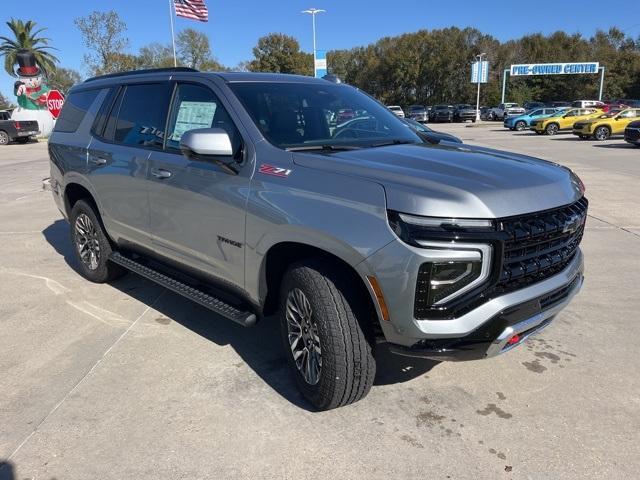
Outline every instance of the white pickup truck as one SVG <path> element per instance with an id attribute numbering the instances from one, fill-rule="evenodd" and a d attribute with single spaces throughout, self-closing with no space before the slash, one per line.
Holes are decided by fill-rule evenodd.
<path id="1" fill-rule="evenodd" d="M 492 108 L 487 115 L 488 120 L 504 120 L 507 116 L 518 115 L 522 115 L 527 111 L 517 103 L 502 103 L 497 107 Z"/>

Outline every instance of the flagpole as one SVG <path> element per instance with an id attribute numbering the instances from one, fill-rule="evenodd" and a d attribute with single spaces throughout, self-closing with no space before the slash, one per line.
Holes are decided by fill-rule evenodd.
<path id="1" fill-rule="evenodd" d="M 174 21 L 173 16 L 174 18 L 173 4 L 174 0 L 169 0 L 171 29 L 172 42 L 173 52 L 174 63 L 174 67 L 177 67 L 176 46 L 175 43 L 174 24 Z"/>

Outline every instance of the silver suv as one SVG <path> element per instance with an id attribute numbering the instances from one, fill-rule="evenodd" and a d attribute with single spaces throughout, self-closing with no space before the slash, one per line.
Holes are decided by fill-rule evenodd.
<path id="1" fill-rule="evenodd" d="M 384 341 L 398 354 L 442 360 L 480 359 L 507 352 L 547 325 L 580 289 L 583 279 L 583 259 L 580 248 L 587 208 L 581 181 L 569 170 L 547 161 L 468 145 L 426 143 L 388 109 L 355 87 L 307 77 L 249 73 L 201 73 L 183 68 L 117 74 L 90 79 L 72 89 L 49 142 L 53 196 L 60 211 L 68 219 L 79 272 L 93 282 L 107 282 L 131 270 L 241 325 L 251 326 L 261 317 L 278 314 L 287 359 L 301 392 L 317 409 L 329 409 L 358 401 L 370 391 L 377 370 L 372 346 Z M 352 111 L 355 118 L 335 122 L 340 111 Z"/>

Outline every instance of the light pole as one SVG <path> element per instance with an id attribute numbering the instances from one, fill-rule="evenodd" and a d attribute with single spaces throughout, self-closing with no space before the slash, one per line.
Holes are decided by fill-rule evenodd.
<path id="1" fill-rule="evenodd" d="M 477 92 L 476 115 L 476 121 L 479 122 L 480 120 L 480 111 L 479 107 L 480 93 L 480 86 L 483 72 L 482 67 L 482 59 L 487 53 L 482 53 L 476 56 L 478 64 L 477 79 Z"/>
<path id="2" fill-rule="evenodd" d="M 323 13 L 327 10 L 311 8 L 301 12 L 301 13 L 310 14 L 312 17 L 313 39 L 313 48 L 314 68 L 315 72 L 316 52 L 316 29 L 315 18 L 316 14 Z"/>

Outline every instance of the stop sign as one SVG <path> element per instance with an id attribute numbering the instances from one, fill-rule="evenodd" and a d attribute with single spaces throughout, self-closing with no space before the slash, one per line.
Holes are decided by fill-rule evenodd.
<path id="1" fill-rule="evenodd" d="M 55 120 L 57 119 L 64 103 L 64 96 L 57 90 L 52 90 L 48 93 L 46 105 L 49 111 Z"/>

